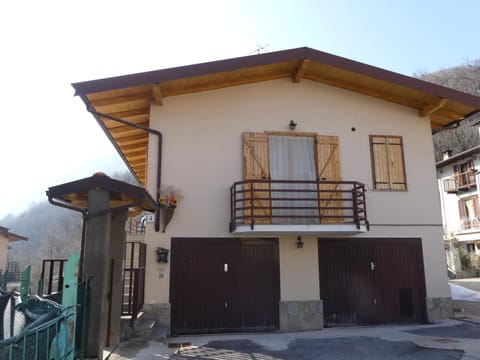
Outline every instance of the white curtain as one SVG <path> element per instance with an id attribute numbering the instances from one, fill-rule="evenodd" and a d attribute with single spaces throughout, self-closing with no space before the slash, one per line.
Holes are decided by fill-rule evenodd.
<path id="1" fill-rule="evenodd" d="M 284 136 L 269 136 L 269 150 L 270 174 L 272 180 L 303 180 L 316 181 L 316 172 L 314 152 L 314 137 Z M 318 207 L 316 188 L 316 184 L 272 184 L 271 188 L 272 194 L 272 198 L 289 198 L 312 199 L 299 201 L 291 200 L 278 200 L 272 201 L 272 207 Z M 319 214 L 318 209 L 309 210 L 301 209 L 296 210 L 288 209 L 272 209 L 272 223 L 277 224 L 312 224 L 319 223 Z M 280 189 L 309 189 L 314 190 L 311 192 L 282 192 L 274 191 Z M 316 216 L 311 218 L 275 218 L 275 215 Z"/>

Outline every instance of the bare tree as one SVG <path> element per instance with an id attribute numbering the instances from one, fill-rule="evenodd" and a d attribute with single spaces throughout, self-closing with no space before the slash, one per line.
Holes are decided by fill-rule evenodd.
<path id="1" fill-rule="evenodd" d="M 478 96 L 480 96 L 480 59 L 459 66 L 440 70 L 440 71 L 429 73 L 425 72 L 413 75 L 424 80 Z M 471 127 L 463 120 L 457 128 L 437 132 L 433 137 L 435 156 L 436 161 L 442 160 L 442 151 L 451 150 L 454 155 L 480 144 L 480 139 L 477 127 Z"/>

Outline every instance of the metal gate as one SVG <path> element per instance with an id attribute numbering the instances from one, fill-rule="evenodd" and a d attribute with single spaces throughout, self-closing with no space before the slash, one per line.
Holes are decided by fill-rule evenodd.
<path id="1" fill-rule="evenodd" d="M 321 297 L 323 301 L 325 326 L 340 326 L 370 324 L 382 324 L 426 321 L 425 300 L 426 296 L 421 239 L 412 238 L 394 239 L 358 239 L 351 239 L 319 240 L 319 264 Z"/>
<path id="2" fill-rule="evenodd" d="M 186 238 L 172 238 L 170 297 L 172 316 L 172 334 L 243 331 L 271 331 L 279 328 L 279 303 L 280 297 L 279 280 L 278 239 Z"/>
<path id="3" fill-rule="evenodd" d="M 142 309 L 144 302 L 145 274 L 146 250 L 146 244 L 141 242 L 125 242 L 125 265 L 123 277 L 123 292 L 122 315 L 132 316 L 133 320 L 137 316 L 138 312 Z"/>

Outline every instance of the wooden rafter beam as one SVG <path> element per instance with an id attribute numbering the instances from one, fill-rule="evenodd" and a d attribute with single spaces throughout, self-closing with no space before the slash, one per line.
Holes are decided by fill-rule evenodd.
<path id="1" fill-rule="evenodd" d="M 293 76 L 293 82 L 295 83 L 299 83 L 304 76 L 308 68 L 311 61 L 310 59 L 303 59 L 299 67 L 298 66 L 295 73 Z"/>
<path id="2" fill-rule="evenodd" d="M 151 87 L 152 89 L 152 96 L 156 105 L 161 105 L 163 104 L 162 97 L 162 93 L 160 88 L 159 85 L 154 84 L 153 83 Z"/>
<path id="3" fill-rule="evenodd" d="M 434 103 L 429 104 L 419 111 L 419 115 L 422 117 L 427 117 L 444 107 L 448 99 L 442 98 L 439 99 Z"/>
<path id="4" fill-rule="evenodd" d="M 349 90 L 362 94 L 382 99 L 388 101 L 407 106 L 416 108 L 420 108 L 420 104 L 416 101 L 405 97 L 390 93 L 387 93 L 381 90 L 370 88 L 363 86 L 347 81 L 336 79 L 332 77 L 325 75 L 317 75 L 312 73 L 308 73 L 306 78 Z"/>

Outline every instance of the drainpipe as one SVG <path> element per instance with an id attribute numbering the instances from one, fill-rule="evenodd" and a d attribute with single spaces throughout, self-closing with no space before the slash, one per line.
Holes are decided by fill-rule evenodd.
<path id="1" fill-rule="evenodd" d="M 86 239 L 86 228 L 87 210 L 85 209 L 73 206 L 66 203 L 59 202 L 54 200 L 51 195 L 47 192 L 48 200 L 51 205 L 62 207 L 71 210 L 79 212 L 82 214 L 82 228 L 81 243 L 79 264 L 80 262 L 78 278 L 80 282 L 83 277 L 83 270 L 84 251 Z"/>
<path id="2" fill-rule="evenodd" d="M 162 154 L 162 150 L 163 136 L 161 132 L 152 128 L 146 127 L 106 114 L 95 111 L 94 108 L 87 104 L 87 110 L 96 117 L 99 124 L 104 125 L 100 118 L 101 117 L 127 125 L 147 132 L 156 135 L 158 138 L 158 150 L 157 171 L 156 198 L 157 204 L 160 198 L 161 176 Z M 158 208 L 155 213 L 155 231 L 158 232 L 160 231 L 160 214 Z M 122 156 L 124 159 L 126 162 L 126 158 Z"/>

